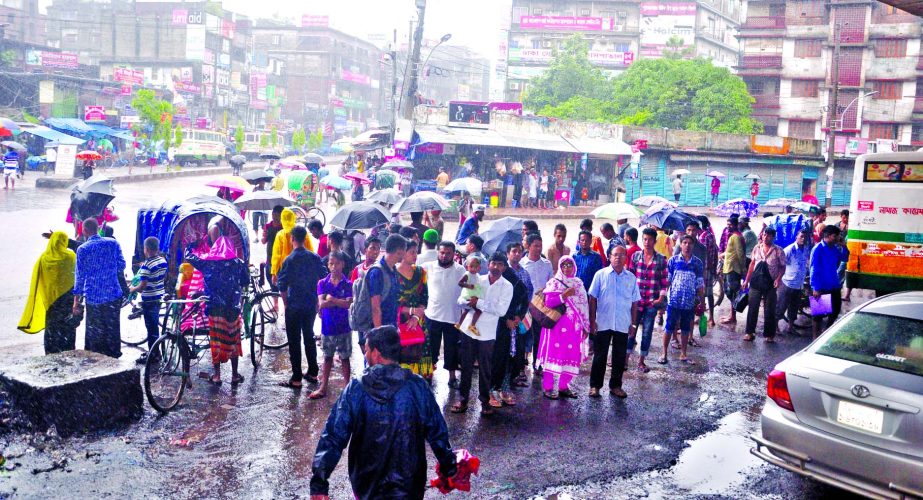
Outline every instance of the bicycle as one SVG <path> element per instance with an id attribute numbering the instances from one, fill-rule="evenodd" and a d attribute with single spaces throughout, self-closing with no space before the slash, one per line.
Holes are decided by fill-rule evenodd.
<path id="1" fill-rule="evenodd" d="M 163 301 L 167 308 L 167 313 L 162 324 L 162 334 L 152 347 L 145 362 L 144 377 L 144 389 L 149 403 L 159 412 L 166 413 L 175 408 L 179 402 L 188 383 L 192 358 L 198 360 L 201 353 L 209 349 L 209 332 L 203 309 L 208 301 L 208 297 L 201 296 L 194 299 L 168 299 Z M 182 324 L 191 319 L 192 327 L 183 332 Z M 184 311 L 187 303 L 193 306 Z"/>
<path id="2" fill-rule="evenodd" d="M 296 225 L 306 227 L 309 221 L 313 219 L 319 220 L 326 227 L 326 216 L 323 211 L 316 206 L 313 206 L 306 209 L 295 204 L 294 206 L 288 207 L 296 214 Z"/>
<path id="3" fill-rule="evenodd" d="M 287 335 L 282 329 L 277 305 L 281 297 L 280 293 L 265 287 L 263 275 L 259 268 L 250 265 L 250 283 L 244 301 L 243 312 L 245 336 L 249 337 L 251 358 L 254 368 L 258 367 L 261 362 L 264 349 L 280 349 L 288 345 Z"/>
<path id="4" fill-rule="evenodd" d="M 140 298 L 138 293 L 130 294 L 123 298 L 120 322 L 120 339 L 122 343 L 128 346 L 136 347 L 141 345 L 147 341 L 147 333 L 146 326 L 143 320 L 143 315 Z M 131 286 L 136 286 L 140 283 L 140 278 L 134 277 L 130 283 Z"/>

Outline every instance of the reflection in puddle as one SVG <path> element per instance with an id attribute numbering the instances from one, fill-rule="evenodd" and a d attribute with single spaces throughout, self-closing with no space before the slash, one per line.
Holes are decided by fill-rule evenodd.
<path id="1" fill-rule="evenodd" d="M 760 464 L 760 460 L 749 453 L 751 443 L 747 436 L 755 430 L 758 420 L 758 414 L 751 414 L 743 412 L 737 412 L 726 416 L 720 420 L 718 429 L 689 442 L 689 447 L 683 450 L 679 457 L 676 465 L 667 472 L 668 477 L 671 473 L 676 486 L 693 494 L 707 494 L 724 492 L 735 483 L 743 479 L 747 470 Z"/>

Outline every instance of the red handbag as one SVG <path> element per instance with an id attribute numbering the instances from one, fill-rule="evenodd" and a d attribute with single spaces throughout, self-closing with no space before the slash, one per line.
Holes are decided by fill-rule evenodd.
<path id="1" fill-rule="evenodd" d="M 401 307 L 398 316 L 398 328 L 400 336 L 401 347 L 412 346 L 422 344 L 425 339 L 423 328 L 416 316 L 410 314 L 410 308 Z"/>

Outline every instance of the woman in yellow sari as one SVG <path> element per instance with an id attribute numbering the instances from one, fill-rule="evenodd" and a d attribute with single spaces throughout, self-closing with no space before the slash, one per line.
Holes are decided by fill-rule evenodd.
<path id="1" fill-rule="evenodd" d="M 44 345 L 46 354 L 50 354 L 75 349 L 76 325 L 70 321 L 73 302 L 73 289 L 75 278 L 76 254 L 68 248 L 68 238 L 65 232 L 58 231 L 51 233 L 47 248 L 34 266 L 28 298 L 25 310 L 18 326 L 20 330 L 32 334 L 45 330 Z"/>

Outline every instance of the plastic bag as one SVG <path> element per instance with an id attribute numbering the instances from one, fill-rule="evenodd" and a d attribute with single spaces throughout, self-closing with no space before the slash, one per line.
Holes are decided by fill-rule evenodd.
<path id="1" fill-rule="evenodd" d="M 456 450 L 457 467 L 457 471 L 455 475 L 451 477 L 445 477 L 440 470 L 440 467 L 437 461 L 436 468 L 437 477 L 430 481 L 430 485 L 438 489 L 441 493 L 446 494 L 454 490 L 469 492 L 471 487 L 471 474 L 477 475 L 479 470 L 480 462 L 478 458 L 472 455 L 465 449 Z"/>
<path id="2" fill-rule="evenodd" d="M 707 326 L 708 328 L 706 316 L 704 314 L 699 317 L 700 318 L 698 326 L 700 337 L 705 337 L 707 333 Z"/>

